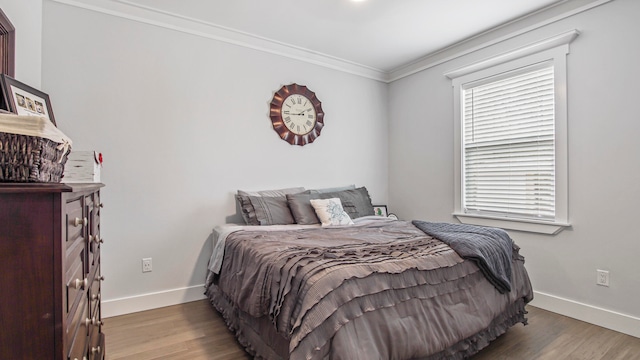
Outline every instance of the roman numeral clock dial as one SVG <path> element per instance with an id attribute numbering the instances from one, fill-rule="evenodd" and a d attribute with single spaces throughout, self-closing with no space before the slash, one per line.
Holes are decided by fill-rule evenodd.
<path id="1" fill-rule="evenodd" d="M 301 146 L 311 143 L 319 136 L 324 124 L 323 118 L 324 114 L 319 100 L 314 93 L 305 86 L 294 84 L 286 85 L 279 89 L 274 95 L 270 105 L 270 116 L 274 130 L 277 132 L 281 139 L 293 145 L 297 145 Z"/>

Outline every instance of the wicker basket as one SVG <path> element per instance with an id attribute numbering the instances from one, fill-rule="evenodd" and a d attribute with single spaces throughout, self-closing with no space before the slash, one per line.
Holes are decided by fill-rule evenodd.
<path id="1" fill-rule="evenodd" d="M 60 182 L 63 176 L 64 168 L 70 148 L 59 148 L 60 144 L 48 139 L 35 136 L 30 136 L 0 132 L 0 182 Z"/>

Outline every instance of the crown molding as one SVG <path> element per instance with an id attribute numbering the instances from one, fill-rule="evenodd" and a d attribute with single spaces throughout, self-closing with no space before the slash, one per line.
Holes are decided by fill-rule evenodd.
<path id="1" fill-rule="evenodd" d="M 465 75 L 513 60 L 537 53 L 560 46 L 569 44 L 581 33 L 576 29 L 574 29 L 521 47 L 465 66 L 448 72 L 443 75 L 447 76 L 450 79 L 454 79 Z"/>
<path id="2" fill-rule="evenodd" d="M 201 20 L 161 10 L 153 7 L 140 5 L 127 0 L 48 0 L 54 2 L 122 18 L 175 31 L 181 32 L 255 50 L 301 61 L 323 67 L 382 82 L 389 83 L 494 45 L 609 2 L 614 0 L 566 0 L 520 18 L 457 43 L 390 71 L 386 71 L 310 50 Z"/>
<path id="3" fill-rule="evenodd" d="M 439 65 L 463 56 L 489 47 L 575 15 L 607 3 L 614 0 L 567 0 L 535 12 L 479 34 L 436 52 L 428 55 L 418 60 L 393 70 L 387 73 L 387 82 L 392 82 L 416 73 Z"/>
<path id="4" fill-rule="evenodd" d="M 154 26 L 202 37 L 297 60 L 339 71 L 379 81 L 386 82 L 387 75 L 385 71 L 321 53 L 230 28 L 193 18 L 134 3 L 126 0 L 49 0 L 54 2 L 122 18 Z"/>

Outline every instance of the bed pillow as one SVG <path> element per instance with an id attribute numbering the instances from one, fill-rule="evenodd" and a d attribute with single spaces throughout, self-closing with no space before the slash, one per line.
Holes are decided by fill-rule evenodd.
<path id="1" fill-rule="evenodd" d="M 359 188 L 335 192 L 319 193 L 311 193 L 312 189 L 299 194 L 293 194 L 287 195 L 287 201 L 293 216 L 297 224 L 316 224 L 320 222 L 314 209 L 310 203 L 310 199 L 317 199 L 340 198 L 343 209 L 347 212 L 351 219 L 355 219 L 361 217 L 375 214 L 369 194 L 364 186 Z"/>
<path id="2" fill-rule="evenodd" d="M 296 187 L 294 188 L 289 188 L 272 190 L 252 191 L 248 191 L 238 190 L 237 192 L 236 199 L 239 205 L 243 219 L 247 225 L 261 225 L 256 217 L 254 208 L 248 196 L 265 197 L 279 197 L 286 198 L 286 194 L 300 193 L 306 190 L 302 187 Z"/>
<path id="3" fill-rule="evenodd" d="M 249 199 L 254 209 L 256 219 L 259 225 L 281 225 L 294 224 L 295 221 L 288 206 L 286 197 L 279 196 L 277 197 L 255 196 L 249 196 Z"/>
<path id="4" fill-rule="evenodd" d="M 300 193 L 305 191 L 305 187 L 294 187 L 290 188 L 279 189 L 271 190 L 251 191 L 237 190 L 238 195 L 245 196 L 265 196 L 269 197 L 284 196 L 288 194 Z"/>
<path id="5" fill-rule="evenodd" d="M 343 208 L 352 219 L 375 214 L 369 194 L 365 186 L 351 190 L 347 190 L 331 193 L 327 193 L 319 194 L 321 199 L 334 198 L 340 198 L 341 202 Z"/>
<path id="6" fill-rule="evenodd" d="M 348 214 L 344 211 L 339 198 L 331 198 L 329 199 L 311 199 L 310 202 L 321 222 L 322 226 L 341 225 L 352 225 L 354 224 Z"/>
<path id="7" fill-rule="evenodd" d="M 311 199 L 319 199 L 320 194 L 310 194 L 308 191 L 300 194 L 287 194 L 286 196 L 289 208 L 297 224 L 306 225 L 316 224 L 320 223 L 315 211 L 310 202 Z"/>
<path id="8" fill-rule="evenodd" d="M 312 194 L 325 193 L 332 193 L 347 190 L 352 190 L 356 188 L 354 183 L 350 185 L 330 188 L 314 189 L 307 190 L 308 192 Z"/>

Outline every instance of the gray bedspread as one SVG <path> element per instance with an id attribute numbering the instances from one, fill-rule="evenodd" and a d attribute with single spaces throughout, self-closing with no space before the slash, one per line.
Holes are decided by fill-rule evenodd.
<path id="1" fill-rule="evenodd" d="M 476 352 L 515 323 L 526 322 L 524 306 L 532 297 L 532 289 L 522 262 L 515 257 L 512 269 L 512 292 L 502 295 L 484 277 L 476 264 L 462 259 L 450 246 L 424 233 L 409 222 L 399 221 L 375 221 L 354 226 L 276 231 L 244 230 L 233 233 L 226 239 L 224 257 L 219 275 L 210 276 L 207 285 L 207 295 L 246 350 L 259 359 L 453 359 L 466 357 Z"/>
<path id="2" fill-rule="evenodd" d="M 511 269 L 512 255 L 515 245 L 506 231 L 498 228 L 486 227 L 464 224 L 442 223 L 436 223 L 414 220 L 412 224 L 429 235 L 446 243 L 463 258 L 475 262 L 489 281 L 502 293 L 511 291 Z"/>

